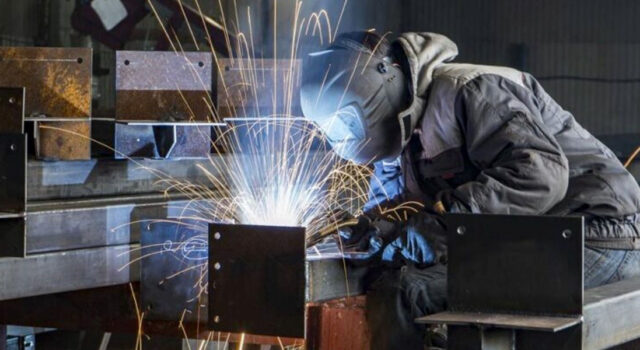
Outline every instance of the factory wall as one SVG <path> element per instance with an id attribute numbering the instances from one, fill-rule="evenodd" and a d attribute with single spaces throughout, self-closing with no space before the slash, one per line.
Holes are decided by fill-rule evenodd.
<path id="1" fill-rule="evenodd" d="M 640 1 L 632 0 L 423 0 L 349 0 L 340 23 L 340 31 L 376 28 L 379 32 L 432 31 L 446 34 L 459 44 L 460 54 L 458 61 L 491 64 L 509 65 L 530 72 L 541 79 L 545 88 L 595 134 L 640 133 L 640 74 Z M 113 68 L 113 52 L 94 41 L 76 35 L 70 27 L 68 19 L 75 4 L 75 0 L 0 0 L 0 45 L 92 46 L 96 52 L 94 63 L 107 70 Z M 220 0 L 229 26 L 248 32 L 249 24 L 247 13 L 251 13 L 251 25 L 255 45 L 262 48 L 263 57 L 273 57 L 274 42 L 278 57 L 289 57 L 292 21 L 295 11 L 295 0 Z M 156 37 L 162 35 L 155 19 L 150 15 L 138 26 L 126 48 L 136 50 L 153 49 Z M 101 96 L 94 111 L 100 114 L 109 114 L 113 104 L 113 78 L 110 72 L 96 78 L 94 94 Z M 307 0 L 302 3 L 301 16 L 325 8 L 335 28 L 343 5 L 343 0 Z M 222 17 L 217 0 L 199 0 L 204 12 L 215 18 Z M 317 40 L 302 43 L 302 51 L 319 47 Z M 273 35 L 274 22 L 278 28 L 278 36 Z M 192 6 L 195 0 L 182 0 Z M 186 49 L 190 48 L 187 40 L 183 40 Z M 278 2 L 274 17 L 274 1 Z"/>
<path id="2" fill-rule="evenodd" d="M 431 31 L 445 34 L 458 43 L 460 53 L 458 61 L 487 64 L 508 65 L 530 72 L 541 79 L 544 86 L 563 106 L 574 113 L 578 120 L 595 134 L 640 133 L 640 32 L 640 1 L 632 0 L 601 1 L 597 0 L 516 0 L 474 0 L 462 1 L 440 0 L 349 0 L 339 28 L 343 31 L 376 28 L 378 32 Z M 343 4 L 342 0 L 322 0 L 305 3 L 306 9 L 326 8 L 336 22 Z M 291 0 L 279 2 L 280 12 L 293 8 Z"/>

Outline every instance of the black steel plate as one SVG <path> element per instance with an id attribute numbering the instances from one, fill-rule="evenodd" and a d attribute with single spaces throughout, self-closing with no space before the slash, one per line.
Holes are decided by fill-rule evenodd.
<path id="1" fill-rule="evenodd" d="M 25 232 L 26 224 L 24 216 L 17 216 L 11 217 L 0 218 L 0 258 L 5 257 L 17 257 L 21 258 L 26 256 L 25 247 Z"/>
<path id="2" fill-rule="evenodd" d="M 209 326 L 216 331 L 300 338 L 304 338 L 305 309 L 305 229 L 298 227 L 281 227 L 211 224 L 209 230 L 209 306 Z"/>
<path id="3" fill-rule="evenodd" d="M 555 315 L 573 315 L 582 313 L 583 295 L 583 217 L 567 217 L 451 214 L 446 217 L 448 232 L 448 295 L 449 309 L 453 311 L 494 312 L 514 312 Z"/>
<path id="4" fill-rule="evenodd" d="M 178 222 L 163 222 L 159 220 L 151 220 L 142 223 L 140 273 L 142 306 L 146 319 L 168 321 L 206 321 L 207 312 L 203 310 L 198 311 L 199 306 L 204 309 L 206 300 L 207 266 L 207 226 L 193 221 L 185 220 Z"/>
<path id="5" fill-rule="evenodd" d="M 0 212 L 21 213 L 25 212 L 26 202 L 26 134 L 4 133 L 0 133 L 0 161 L 2 165 L 0 168 Z"/>
<path id="6" fill-rule="evenodd" d="M 24 133 L 24 103 L 25 89 L 22 87 L 0 87 L 0 131 L 4 132 L 21 134 Z"/>

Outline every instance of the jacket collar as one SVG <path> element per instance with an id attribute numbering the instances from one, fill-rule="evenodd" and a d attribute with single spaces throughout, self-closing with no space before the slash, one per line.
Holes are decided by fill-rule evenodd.
<path id="1" fill-rule="evenodd" d="M 433 33 L 403 33 L 396 41 L 402 48 L 408 60 L 411 77 L 412 99 L 410 106 L 405 110 L 398 114 L 398 119 L 402 135 L 402 147 L 404 148 L 408 143 L 412 134 L 424 112 L 426 105 L 426 95 L 433 78 L 433 73 L 435 68 L 444 63 L 452 61 L 458 55 L 458 50 L 456 44 L 444 35 Z"/>

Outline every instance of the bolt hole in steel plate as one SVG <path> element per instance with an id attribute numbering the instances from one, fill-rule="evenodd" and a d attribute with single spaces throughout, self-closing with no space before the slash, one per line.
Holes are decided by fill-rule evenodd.
<path id="1" fill-rule="evenodd" d="M 205 52 L 189 52 L 181 53 L 167 52 L 117 51 L 116 56 L 116 101 L 115 116 L 118 121 L 206 121 L 211 118 L 209 104 L 212 87 L 212 54 Z"/>
<path id="2" fill-rule="evenodd" d="M 0 47 L 0 86 L 26 87 L 26 98 L 23 110 L 28 117 L 34 115 L 55 118 L 57 122 L 38 121 L 38 140 L 36 153 L 40 159 L 61 160 L 82 160 L 90 158 L 91 78 L 92 80 L 91 48 Z M 74 121 L 62 122 L 66 118 Z"/>
<path id="3" fill-rule="evenodd" d="M 449 214 L 444 218 L 448 229 L 448 284 L 449 310 L 456 311 L 507 313 L 511 312 L 552 315 L 577 315 L 582 313 L 583 289 L 583 217 Z"/>
<path id="4" fill-rule="evenodd" d="M 209 327 L 216 331 L 300 338 L 304 338 L 305 308 L 305 229 L 300 227 L 250 226 L 245 225 L 210 224 L 209 265 Z"/>

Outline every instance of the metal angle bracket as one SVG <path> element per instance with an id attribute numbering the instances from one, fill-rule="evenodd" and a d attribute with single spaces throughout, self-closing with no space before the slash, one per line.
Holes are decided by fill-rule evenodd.
<path id="1" fill-rule="evenodd" d="M 116 115 L 115 140 L 116 158 L 136 157 L 165 159 L 170 158 L 205 158 L 209 155 L 211 147 L 211 127 L 218 124 L 210 122 L 212 117 L 211 100 L 213 60 L 210 53 L 200 52 L 172 53 L 168 52 L 117 51 L 116 56 Z"/>
<path id="2" fill-rule="evenodd" d="M 218 224 L 209 224 L 209 327 L 215 331 L 300 338 L 305 337 L 305 229 L 301 227 L 285 227 Z"/>
<path id="3" fill-rule="evenodd" d="M 4 47 L 0 47 L 0 86 L 24 87 L 26 91 L 26 99 L 23 106 L 27 121 L 32 121 L 35 129 L 33 135 L 36 139 L 36 154 L 40 159 L 63 160 L 85 160 L 90 158 L 91 100 L 91 82 L 92 74 L 91 49 L 83 48 Z"/>
<path id="4" fill-rule="evenodd" d="M 0 161 L 3 165 L 0 169 L 0 243 L 0 257 L 24 257 L 26 253 L 26 246 L 25 242 L 26 230 L 25 216 L 26 204 L 27 139 L 24 133 L 24 101 L 25 88 L 3 87 L 0 90 L 0 149 Z"/>
<path id="5" fill-rule="evenodd" d="M 116 159 L 135 158 L 170 159 L 191 158 L 205 158 L 210 154 L 211 146 L 211 124 L 188 125 L 187 123 L 180 124 L 150 123 L 119 123 L 115 123 L 115 155 Z"/>
<path id="6" fill-rule="evenodd" d="M 509 348 L 514 341 L 526 348 L 526 344 L 555 344 L 536 348 L 553 348 L 574 349 L 580 344 L 583 303 L 583 267 L 584 225 L 582 217 L 449 214 L 445 218 L 448 234 L 448 258 L 447 289 L 448 311 L 420 318 L 417 323 L 449 323 L 450 349 L 478 348 L 482 349 Z M 484 341 L 489 337 L 504 346 L 496 347 Z M 472 338 L 469 334 L 479 335 Z M 494 332 L 495 328 L 503 331 Z"/>

